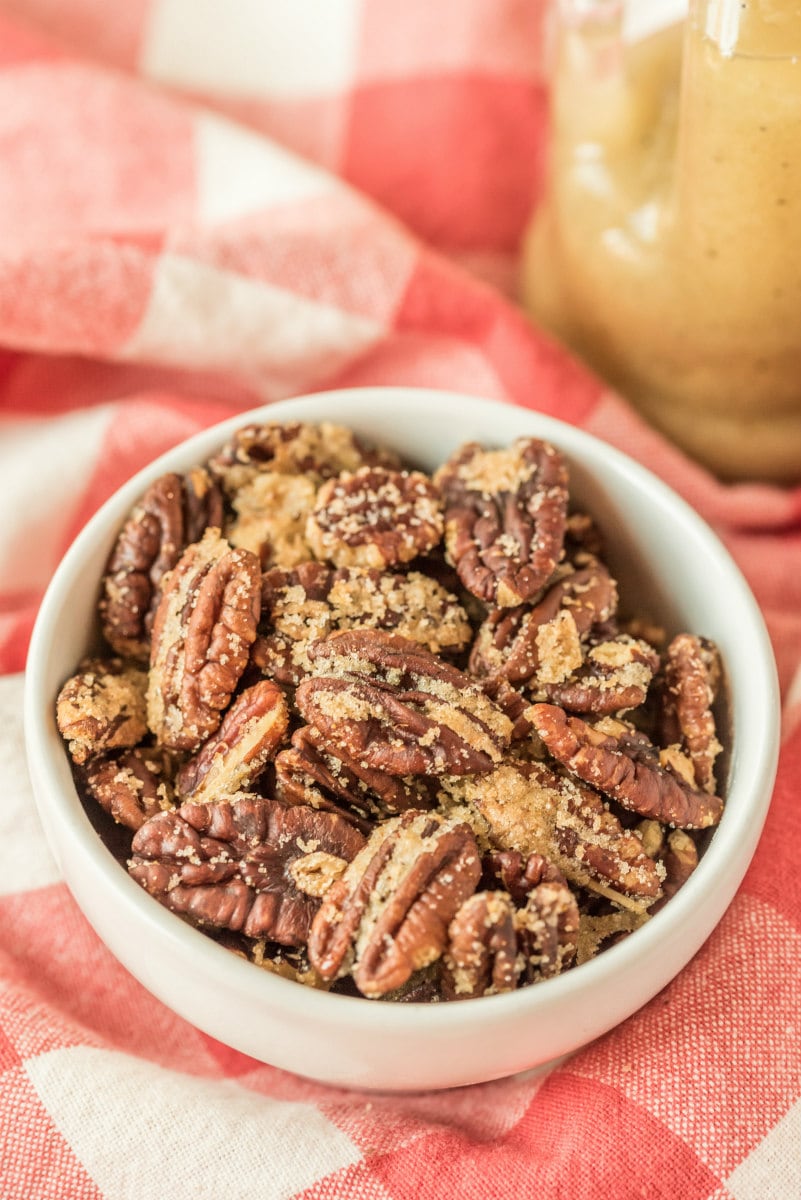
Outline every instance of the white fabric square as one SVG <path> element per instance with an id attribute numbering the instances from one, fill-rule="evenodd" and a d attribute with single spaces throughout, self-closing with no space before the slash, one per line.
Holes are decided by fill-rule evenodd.
<path id="1" fill-rule="evenodd" d="M 379 323 L 303 297 L 287 289 L 167 253 L 159 262 L 149 306 L 136 333 L 121 350 L 121 358 L 180 364 L 191 362 L 195 367 L 248 374 L 250 384 L 268 399 L 286 397 L 334 373 L 375 342 L 384 332 Z"/>
<path id="2" fill-rule="evenodd" d="M 333 190 L 340 186 L 333 177 L 267 139 L 242 129 L 234 123 L 209 113 L 199 116 L 195 136 L 198 188 L 198 219 L 205 224 L 231 220 L 276 204 L 301 200 Z"/>
<path id="3" fill-rule="evenodd" d="M 229 1197 L 239 1200 L 281 1200 L 295 1195 L 318 1179 L 361 1159 L 355 1145 L 312 1105 L 273 1099 L 253 1092 L 231 1080 L 211 1080 L 183 1074 L 119 1052 L 81 1046 L 49 1052 L 27 1061 L 24 1070 L 55 1124 L 106 1200 L 212 1200 Z"/>
<path id="4" fill-rule="evenodd" d="M 153 78 L 192 89 L 241 97 L 300 97 L 341 90 L 349 85 L 354 74 L 362 0 L 238 0 L 233 4 L 222 0 L 154 0 L 140 55 L 141 72 Z"/>
<path id="5" fill-rule="evenodd" d="M 0 484 L 7 511 L 25 515 L 25 520 L 0 521 L 0 562 L 13 565 L 13 575 L 2 580 L 2 589 L 16 592 L 37 591 L 47 584 L 64 548 L 65 531 L 81 498 L 98 459 L 104 436 L 113 415 L 111 407 L 99 406 L 56 416 L 4 422 L 0 436 Z"/>
<path id="6" fill-rule="evenodd" d="M 727 1193 L 735 1200 L 766 1200 L 801 1196 L 801 1101 L 797 1101 L 783 1117 L 726 1180 Z M 760 1082 L 755 1078 L 753 1086 L 758 1087 Z"/>
<path id="7" fill-rule="evenodd" d="M 26 763 L 22 722 L 23 696 L 23 675 L 0 676 L 0 816 L 0 894 L 12 895 L 51 885 L 60 880 L 60 872 L 48 849 L 43 831 L 37 815 Z"/>

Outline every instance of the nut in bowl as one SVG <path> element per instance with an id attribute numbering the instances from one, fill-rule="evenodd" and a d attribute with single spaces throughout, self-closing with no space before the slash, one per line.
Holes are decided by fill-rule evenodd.
<path id="1" fill-rule="evenodd" d="M 161 457 L 113 496 L 72 545 L 47 591 L 32 639 L 26 686 L 26 733 L 31 776 L 47 837 L 78 904 L 112 952 L 156 996 L 206 1033 L 260 1060 L 325 1082 L 386 1091 L 443 1088 L 490 1080 L 548 1063 L 609 1030 L 649 1000 L 687 964 L 723 915 L 745 873 L 766 815 L 776 767 L 779 706 L 773 658 L 761 615 L 741 575 L 712 531 L 670 489 L 626 457 L 581 431 L 526 410 L 446 393 L 397 388 L 328 393 L 271 405 L 208 430 Z"/>

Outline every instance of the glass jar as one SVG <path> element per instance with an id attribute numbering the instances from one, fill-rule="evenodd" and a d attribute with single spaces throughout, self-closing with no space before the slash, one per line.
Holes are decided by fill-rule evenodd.
<path id="1" fill-rule="evenodd" d="M 522 299 L 534 318 L 574 349 L 675 442 L 722 477 L 794 482 L 801 480 L 801 3 L 787 0 L 690 0 L 688 16 L 652 32 L 632 31 L 631 17 L 644 14 L 650 0 L 557 0 L 550 165 L 546 195 L 533 216 L 524 244 Z"/>

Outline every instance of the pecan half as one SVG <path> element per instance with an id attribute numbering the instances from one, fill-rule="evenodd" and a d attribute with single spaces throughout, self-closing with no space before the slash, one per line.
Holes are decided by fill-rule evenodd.
<path id="1" fill-rule="evenodd" d="M 526 905 L 515 914 L 515 926 L 521 959 L 522 981 L 531 984 L 561 974 L 573 965 L 577 955 L 580 917 L 576 898 L 566 882 L 556 873 L 542 879 L 529 893 Z"/>
<path id="2" fill-rule="evenodd" d="M 281 682 L 296 684 L 312 670 L 307 651 L 311 643 L 338 629 L 369 628 L 389 630 L 414 641 L 435 653 L 463 650 L 469 642 L 473 632 L 465 611 L 452 594 L 430 577 L 414 570 L 405 575 L 371 569 L 333 568 L 317 562 L 307 562 L 290 571 L 273 569 L 263 575 L 261 633 L 255 659 L 263 671 Z"/>
<path id="3" fill-rule="evenodd" d="M 696 785 L 700 790 L 715 793 L 715 761 L 722 748 L 716 736 L 716 723 L 712 709 L 719 687 L 721 675 L 720 659 L 716 648 L 710 641 L 684 633 L 674 637 L 667 648 L 664 672 L 662 739 L 664 745 L 676 743 L 691 761 Z"/>
<path id="4" fill-rule="evenodd" d="M 665 766 L 636 759 L 626 752 L 618 739 L 553 705 L 538 702 L 529 711 L 534 728 L 553 756 L 580 779 L 614 799 L 624 807 L 643 816 L 683 828 L 704 828 L 715 825 L 722 815 L 723 803 L 719 797 L 695 790 Z"/>
<path id="5" fill-rule="evenodd" d="M 59 691 L 56 703 L 56 718 L 59 731 L 67 742 L 70 755 L 75 763 L 82 764 L 94 756 L 115 748 L 128 748 L 137 745 L 147 734 L 145 695 L 147 676 L 145 672 L 117 658 L 87 660 L 76 675 L 67 680 Z"/>
<path id="6" fill-rule="evenodd" d="M 156 813 L 173 807 L 172 764 L 167 752 L 155 747 L 136 747 L 91 760 L 84 769 L 83 780 L 87 792 L 116 822 L 133 830 L 139 829 L 146 820 Z"/>
<path id="7" fill-rule="evenodd" d="M 300 683 L 294 700 L 307 723 L 315 727 L 331 747 L 343 746 L 349 755 L 367 765 L 398 775 L 423 774 L 466 774 L 490 770 L 499 762 L 511 736 L 512 722 L 470 677 L 405 638 L 369 629 L 338 632 L 311 646 L 309 654 L 318 675 Z"/>
<path id="8" fill-rule="evenodd" d="M 494 609 L 479 628 L 471 651 L 470 670 L 477 675 L 493 677 L 500 675 L 513 683 L 525 682 L 536 675 L 544 655 L 548 657 L 549 645 L 548 633 L 562 612 L 570 613 L 577 640 L 583 640 L 594 627 L 610 620 L 616 612 L 618 599 L 617 586 L 604 565 L 595 559 L 578 569 L 572 569 L 551 585 L 536 605 Z"/>
<path id="9" fill-rule="evenodd" d="M 228 495 L 232 495 L 263 471 L 288 475 L 307 475 L 319 483 L 345 470 L 354 471 L 364 465 L 383 465 L 393 468 L 398 465 L 397 456 L 387 450 L 368 448 L 350 429 L 328 422 L 317 424 L 295 422 L 285 424 L 273 423 L 249 424 L 237 431 L 229 441 L 209 462 L 209 468 L 222 482 Z"/>
<path id="10" fill-rule="evenodd" d="M 249 790 L 275 754 L 287 731 L 289 720 L 289 711 L 283 692 L 277 684 L 264 680 L 240 692 L 227 710 L 218 729 L 203 745 L 197 754 L 183 765 L 176 776 L 176 790 L 181 798 L 200 802 L 214 799 L 218 794 Z"/>
<path id="11" fill-rule="evenodd" d="M 403 985 L 415 971 L 439 959 L 446 945 L 448 926 L 464 900 L 475 890 L 481 869 L 477 846 L 469 827 L 434 814 L 410 811 L 379 826 L 342 876 L 330 889 L 312 923 L 308 941 L 308 952 L 311 963 L 326 980 L 350 973 L 362 995 L 376 998 Z"/>
<path id="12" fill-rule="evenodd" d="M 392 471 L 377 467 L 365 467 L 353 473 L 346 472 L 321 486 L 306 528 L 306 537 L 316 557 L 342 567 L 357 566 L 381 569 L 408 562 L 436 546 L 443 536 L 443 517 L 438 494 L 429 477 L 417 471 Z"/>
<path id="13" fill-rule="evenodd" d="M 568 497 L 568 471 L 561 453 L 545 441 L 524 437 L 505 450 L 485 451 L 476 443 L 467 443 L 435 474 L 435 482 L 442 492 L 445 509 L 445 538 L 448 555 L 466 588 L 486 603 L 500 607 L 512 607 L 534 599 L 550 577 L 562 553 Z"/>
<path id="14" fill-rule="evenodd" d="M 208 529 L 201 541 L 188 547 L 162 587 L 162 595 L 154 618 L 148 691 L 148 724 L 160 743 L 174 749 L 194 751 L 217 727 L 248 661 L 249 649 L 255 637 L 260 608 L 260 570 L 257 558 L 248 550 L 232 550 L 216 529 Z"/>
<path id="15" fill-rule="evenodd" d="M 149 654 L 150 630 L 162 578 L 176 563 L 185 546 L 198 539 L 206 526 L 222 526 L 222 499 L 219 490 L 204 469 L 197 468 L 183 476 L 175 473 L 167 473 L 154 482 L 134 508 L 115 542 L 106 564 L 98 608 L 102 632 L 106 640 L 118 654 L 147 663 Z"/>
<path id="16" fill-rule="evenodd" d="M 364 845 L 364 838 L 353 826 L 334 815 L 303 807 L 288 808 L 278 801 L 242 794 L 211 804 L 184 803 L 177 811 L 155 814 L 134 835 L 129 872 L 135 880 L 166 907 L 200 925 L 210 925 L 292 946 L 303 945 L 322 894 Z"/>
<path id="17" fill-rule="evenodd" d="M 661 875 L 656 863 L 646 854 L 641 841 L 634 831 L 625 830 L 597 793 L 556 772 L 543 762 L 515 761 L 506 763 L 491 773 L 481 777 L 442 781 L 443 799 L 478 813 L 482 831 L 493 849 L 518 852 L 524 858 L 537 854 L 556 865 L 571 883 L 595 890 L 601 885 L 613 887 L 615 891 L 649 902 L 661 893 Z M 507 879 L 503 879 L 504 886 L 511 891 Z"/>
<path id="18" fill-rule="evenodd" d="M 280 752 L 275 761 L 275 788 L 277 797 L 289 804 L 304 803 L 323 810 L 336 812 L 350 820 L 363 832 L 369 833 L 376 820 L 413 808 L 420 810 L 432 807 L 434 803 L 432 782 L 423 776 L 397 776 L 366 766 L 339 747 L 332 750 L 318 732 L 311 727 L 305 727 L 293 733 L 290 747 Z"/>
<path id="19" fill-rule="evenodd" d="M 544 881 L 566 882 L 564 876 L 555 865 L 542 855 L 535 852 L 526 855 L 514 850 L 496 850 L 488 852 L 483 861 L 484 873 L 490 887 L 500 887 L 507 892 L 517 907 L 522 907 L 526 904 L 531 890 Z"/>
<path id="20" fill-rule="evenodd" d="M 614 638 L 598 643 L 588 649 L 582 665 L 563 680 L 545 683 L 537 688 L 536 696 L 574 712 L 604 715 L 624 712 L 638 707 L 645 702 L 652 679 L 660 664 L 659 655 L 648 642 L 622 634 Z"/>
<path id="21" fill-rule="evenodd" d="M 522 964 L 518 962 L 518 945 L 515 927 L 515 907 L 508 894 L 502 891 L 483 891 L 475 893 L 463 902 L 450 924 L 442 978 L 443 994 L 449 999 L 460 999 L 514 990 Z"/>
<path id="22" fill-rule="evenodd" d="M 665 876 L 663 884 L 662 895 L 649 910 L 652 915 L 666 904 L 684 884 L 697 867 L 699 860 L 698 848 L 690 835 L 681 829 L 664 830 L 658 822 L 646 819 L 637 826 L 637 832 L 650 855 L 662 864 Z"/>

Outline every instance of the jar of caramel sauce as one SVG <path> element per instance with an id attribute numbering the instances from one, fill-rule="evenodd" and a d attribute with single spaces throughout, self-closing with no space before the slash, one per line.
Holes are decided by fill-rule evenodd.
<path id="1" fill-rule="evenodd" d="M 687 15 L 652 32 L 630 31 L 632 7 L 642 14 L 651 0 L 557 0 L 549 177 L 545 196 L 532 217 L 523 252 L 522 300 L 536 321 L 563 340 L 677 444 L 724 479 L 752 479 L 788 483 L 801 481 L 801 3 L 794 0 L 690 0 Z"/>

